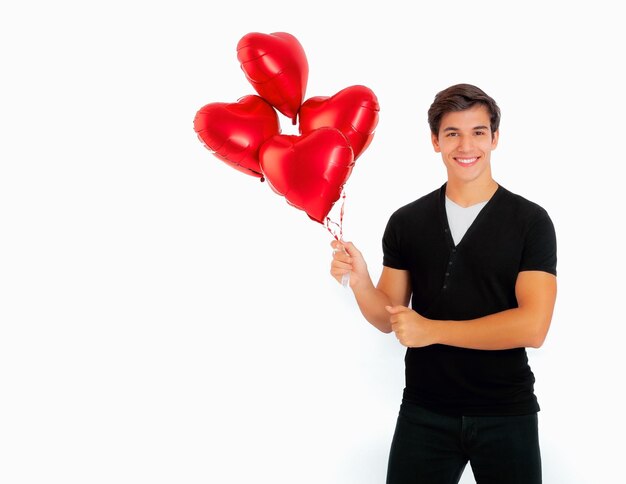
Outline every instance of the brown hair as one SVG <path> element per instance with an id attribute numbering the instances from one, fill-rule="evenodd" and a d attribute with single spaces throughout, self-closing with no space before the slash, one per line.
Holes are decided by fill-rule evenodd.
<path id="1" fill-rule="evenodd" d="M 434 135 L 438 135 L 442 117 L 447 113 L 467 110 L 478 104 L 483 105 L 487 108 L 490 116 L 490 125 L 492 136 L 498 130 L 500 121 L 500 110 L 495 101 L 478 87 L 468 84 L 456 84 L 438 93 L 428 111 L 428 121 L 431 131 Z"/>

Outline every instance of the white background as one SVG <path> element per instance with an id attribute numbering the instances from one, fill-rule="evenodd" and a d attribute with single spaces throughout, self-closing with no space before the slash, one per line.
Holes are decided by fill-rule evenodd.
<path id="1" fill-rule="evenodd" d="M 377 133 L 346 184 L 344 235 L 362 249 L 375 280 L 382 267 L 381 233 L 394 209 L 440 186 L 446 178 L 442 163 L 430 145 L 426 112 L 437 91 L 461 81 L 478 85 L 497 100 L 503 112 L 500 145 L 492 157 L 495 180 L 547 208 L 556 227 L 559 245 L 559 296 L 546 345 L 528 354 L 537 379 L 545 483 L 616 483 L 623 467 L 623 353 L 620 330 L 624 323 L 623 174 L 625 160 L 623 47 L 626 41 L 616 2 L 420 2 L 409 8 L 407 2 L 319 1 L 311 2 L 36 2 L 25 2 L 0 10 L 0 483 L 271 483 L 381 484 L 403 386 L 403 349 L 392 336 L 379 333 L 362 318 L 351 294 L 329 276 L 331 234 L 257 180 L 222 163 L 199 143 L 192 128 L 196 110 L 211 102 L 232 102 L 253 91 L 238 64 L 235 45 L 245 33 L 286 31 L 297 37 L 308 56 L 310 71 L 306 97 L 329 96 L 350 85 L 363 84 L 375 91 L 381 108 Z M 284 134 L 294 134 L 296 128 L 280 114 Z M 473 482 L 469 468 L 461 482 Z"/>

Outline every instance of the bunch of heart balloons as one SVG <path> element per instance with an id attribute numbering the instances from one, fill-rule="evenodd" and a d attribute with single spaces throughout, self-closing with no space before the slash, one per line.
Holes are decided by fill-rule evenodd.
<path id="1" fill-rule="evenodd" d="M 378 120 L 379 106 L 375 94 L 366 86 L 354 85 L 346 88 L 329 97 L 317 96 L 304 101 L 309 71 L 307 58 L 301 44 L 293 35 L 283 32 L 265 34 L 253 32 L 242 37 L 237 46 L 237 56 L 246 77 L 258 95 L 245 95 L 233 103 L 210 103 L 198 110 L 194 120 L 194 129 L 202 143 L 218 158 L 241 172 L 267 181 L 273 191 L 284 197 L 289 204 L 306 212 L 310 219 L 323 224 L 328 222 L 328 214 L 340 196 L 357 159 L 371 143 Z M 298 124 L 299 135 L 282 135 L 277 111 L 290 119 L 293 125 Z"/>

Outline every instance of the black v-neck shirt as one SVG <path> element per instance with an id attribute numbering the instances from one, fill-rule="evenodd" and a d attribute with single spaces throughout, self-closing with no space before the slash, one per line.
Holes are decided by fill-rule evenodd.
<path id="1" fill-rule="evenodd" d="M 455 246 L 449 227 L 445 207 L 446 183 L 441 188 L 395 211 L 390 218 L 383 236 L 383 264 L 392 268 L 409 271 L 412 290 L 411 307 L 426 318 L 440 320 L 469 320 L 517 307 L 515 284 L 519 272 L 529 270 L 543 271 L 556 275 L 556 237 L 553 224 L 548 214 L 542 207 L 500 186 L 476 218 L 459 243 Z M 436 412 L 454 415 L 521 415 L 537 412 L 539 407 L 534 391 L 534 376 L 529 366 L 525 348 L 502 350 L 475 350 L 437 344 L 422 348 L 408 348 L 405 356 L 406 382 L 403 400 L 421 405 Z"/>

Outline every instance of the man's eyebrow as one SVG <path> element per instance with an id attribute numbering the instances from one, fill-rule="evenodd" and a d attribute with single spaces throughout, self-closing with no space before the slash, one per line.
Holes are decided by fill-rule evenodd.
<path id="1" fill-rule="evenodd" d="M 447 127 L 443 130 L 444 132 L 451 131 L 458 131 L 461 129 L 452 126 L 451 127 Z M 476 126 L 473 128 L 471 129 L 476 130 L 485 130 L 490 128 L 488 126 L 480 125 L 481 126 Z"/>

